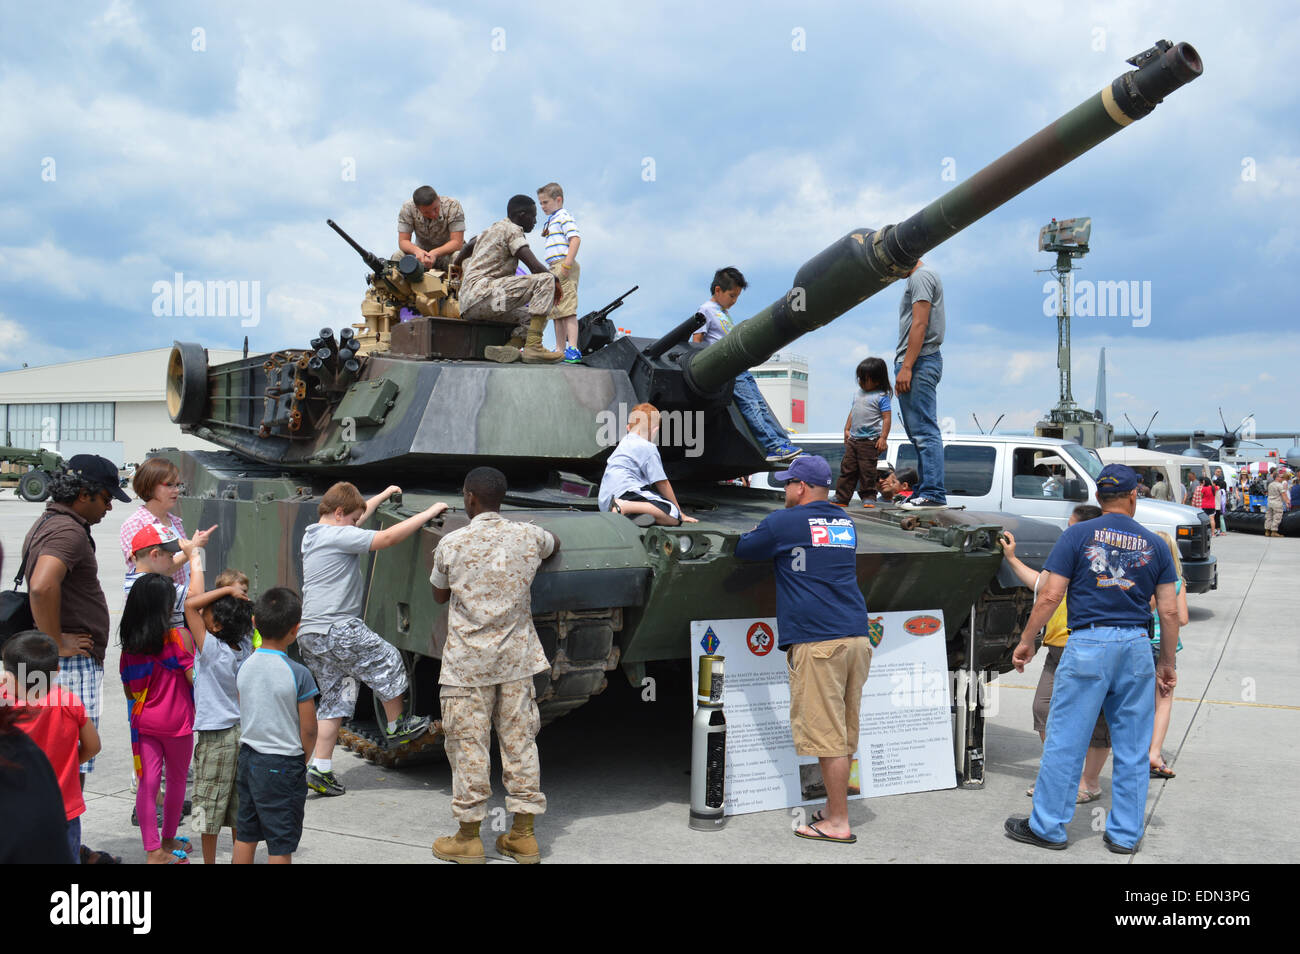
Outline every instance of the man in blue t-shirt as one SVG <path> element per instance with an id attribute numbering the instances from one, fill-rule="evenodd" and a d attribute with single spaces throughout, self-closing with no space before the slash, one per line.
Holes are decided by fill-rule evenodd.
<path id="1" fill-rule="evenodd" d="M 866 605 L 856 578 L 856 530 L 852 519 L 827 499 L 832 480 L 829 464 L 823 457 L 807 455 L 794 459 L 788 470 L 775 473 L 776 480 L 785 482 L 786 509 L 770 515 L 738 541 L 735 552 L 741 560 L 774 560 L 779 648 L 786 652 L 790 689 L 790 722 L 797 755 L 818 757 L 827 793 L 826 810 L 814 813 L 811 823 L 796 830 L 797 837 L 840 843 L 855 843 L 847 815 L 847 794 L 852 755 L 857 750 L 861 693 L 869 672 L 871 653 Z"/>
<path id="2" fill-rule="evenodd" d="M 1134 854 L 1143 834 L 1155 700 L 1149 637 L 1150 601 L 1154 592 L 1161 625 L 1160 659 L 1155 668 L 1156 691 L 1167 696 L 1176 685 L 1175 656 L 1179 629 L 1173 560 L 1168 545 L 1133 519 L 1137 500 L 1137 474 L 1127 466 L 1114 464 L 1104 467 L 1097 479 L 1097 498 L 1104 515 L 1068 528 L 1057 541 L 1043 568 L 1048 573 L 1012 659 L 1020 673 L 1035 654 L 1034 638 L 1068 592 L 1067 613 L 1070 638 L 1058 665 L 1043 754 L 1034 788 L 1033 812 L 1029 818 L 1009 817 L 1003 827 L 1012 839 L 1059 850 L 1067 846 L 1066 825 L 1074 814 L 1080 769 L 1099 711 L 1104 711 L 1113 745 L 1112 805 L 1102 838 L 1110 852 Z"/>

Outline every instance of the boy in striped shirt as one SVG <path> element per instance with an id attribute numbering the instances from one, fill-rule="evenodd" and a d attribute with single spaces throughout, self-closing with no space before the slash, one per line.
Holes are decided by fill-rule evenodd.
<path id="1" fill-rule="evenodd" d="M 581 354 L 578 348 L 577 291 L 579 272 L 576 256 L 581 240 L 579 231 L 573 218 L 564 207 L 564 193 L 559 183 L 551 182 L 538 189 L 537 194 L 542 211 L 548 215 L 541 232 L 545 242 L 543 260 L 560 285 L 561 299 L 552 309 L 549 317 L 555 322 L 557 350 L 563 345 L 563 360 L 568 363 L 580 363 Z"/>

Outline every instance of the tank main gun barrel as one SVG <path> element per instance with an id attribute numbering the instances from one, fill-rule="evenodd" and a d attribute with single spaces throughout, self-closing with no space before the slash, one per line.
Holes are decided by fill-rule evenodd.
<path id="1" fill-rule="evenodd" d="M 1146 116 L 1170 93 L 1196 78 L 1203 71 L 1200 57 L 1189 44 L 1163 41 L 1127 61 L 1136 67 L 903 222 L 878 229 L 855 229 L 801 266 L 788 293 L 751 318 L 736 325 L 729 334 L 693 355 L 683 372 L 688 386 L 701 397 L 715 394 L 741 372 L 763 362 L 796 339 L 828 323 L 897 280 L 908 275 L 923 254 L 1133 122 Z"/>
<path id="2" fill-rule="evenodd" d="M 377 275 L 382 275 L 386 264 L 385 260 L 361 247 L 358 243 L 331 219 L 327 219 L 327 225 L 335 231 L 357 252 L 368 267 Z"/>

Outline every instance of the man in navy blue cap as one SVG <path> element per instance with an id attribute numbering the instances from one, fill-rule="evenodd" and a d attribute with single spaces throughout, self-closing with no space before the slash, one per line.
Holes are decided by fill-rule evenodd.
<path id="1" fill-rule="evenodd" d="M 861 693 L 867 678 L 871 658 L 867 609 L 856 575 L 856 535 L 854 521 L 828 499 L 833 476 L 825 458 L 806 454 L 795 459 L 787 470 L 774 474 L 785 486 L 785 510 L 773 513 L 739 540 L 734 553 L 743 560 L 774 560 L 779 649 L 786 652 L 790 689 L 790 722 L 797 755 L 818 757 L 827 793 L 826 808 L 794 832 L 798 837 L 836 843 L 855 843 L 847 815 L 847 794 L 852 755 L 857 750 Z"/>
<path id="2" fill-rule="evenodd" d="M 1060 537 L 1043 567 L 1048 573 L 1012 659 L 1020 673 L 1035 654 L 1034 638 L 1068 591 L 1067 609 L 1070 638 L 1058 665 L 1043 754 L 1034 788 L 1033 812 L 1029 818 L 1008 817 L 1004 829 L 1012 839 L 1046 848 L 1062 849 L 1067 846 L 1066 825 L 1073 816 L 1081 767 L 1098 712 L 1104 710 L 1113 745 L 1112 805 L 1102 840 L 1111 852 L 1133 854 L 1143 834 L 1154 709 L 1153 680 L 1162 696 L 1170 694 L 1176 684 L 1175 653 L 1179 630 L 1173 561 L 1168 545 L 1133 519 L 1137 500 L 1137 474 L 1127 466 L 1114 464 L 1104 467 L 1097 479 L 1097 498 L 1104 515 L 1069 527 Z M 1148 627 L 1153 592 L 1161 624 L 1160 658 L 1153 674 Z"/>

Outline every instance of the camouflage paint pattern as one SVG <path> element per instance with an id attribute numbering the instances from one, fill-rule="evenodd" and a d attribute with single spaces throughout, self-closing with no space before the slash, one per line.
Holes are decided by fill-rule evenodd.
<path id="1" fill-rule="evenodd" d="M 445 749 L 452 774 L 452 812 L 458 822 L 482 821 L 486 816 L 486 803 L 492 792 L 490 778 L 490 743 L 492 729 L 496 730 L 501 754 L 503 783 L 507 792 L 505 803 L 506 812 L 540 814 L 546 811 L 546 797 L 541 791 L 539 754 L 535 740 L 540 724 L 532 679 L 521 680 L 485 687 L 442 687 L 441 704 Z"/>

